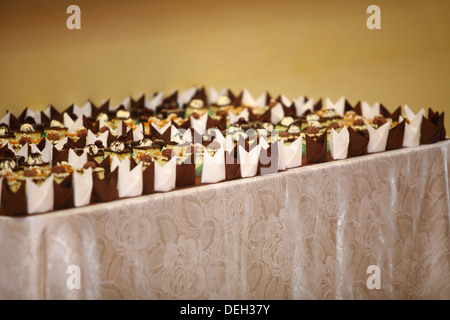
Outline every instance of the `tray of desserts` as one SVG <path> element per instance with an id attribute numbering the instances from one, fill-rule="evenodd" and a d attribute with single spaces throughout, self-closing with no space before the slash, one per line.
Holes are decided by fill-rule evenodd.
<path id="1" fill-rule="evenodd" d="M 443 113 L 422 109 L 415 115 L 408 106 L 399 107 L 392 112 L 380 103 L 370 104 L 364 101 L 351 105 L 344 97 L 333 103 L 329 98 L 316 100 L 303 96 L 290 100 L 283 93 L 274 98 L 267 92 L 255 99 L 245 88 L 237 95 L 227 88 L 218 92 L 211 87 L 207 95 L 205 88 L 194 87 L 182 92 L 176 91 L 168 95 L 158 92 L 148 99 L 143 95 L 136 100 L 129 96 L 113 107 L 108 100 L 97 106 L 89 100 L 82 108 L 74 104 L 61 111 L 51 106 L 43 111 L 34 111 L 26 107 L 18 117 L 9 111 L 0 120 L 0 176 L 1 192 L 0 215 L 23 216 L 48 212 L 189 187 L 280 172 L 289 169 L 329 161 L 333 161 L 396 149 L 433 143 L 446 139 Z"/>

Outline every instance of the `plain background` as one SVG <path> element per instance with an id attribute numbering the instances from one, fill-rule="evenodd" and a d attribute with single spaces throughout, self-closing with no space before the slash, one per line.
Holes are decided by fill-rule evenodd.
<path id="1" fill-rule="evenodd" d="M 446 112 L 446 127 L 450 129 L 450 0 L 366 0 L 242 1 L 231 0 L 223 1 L 155 1 L 131 0 L 23 1 L 0 0 L 0 117 L 9 109 L 17 115 L 26 107 L 41 111 L 51 103 L 61 111 L 73 103 L 81 105 L 89 99 L 98 104 L 109 98 L 113 105 L 130 95 L 137 98 L 144 92 L 149 98 L 155 92 L 164 91 L 167 95 L 175 89 L 184 90 L 193 85 L 220 88 L 230 88 L 237 93 L 246 87 L 255 97 L 268 90 L 275 97 L 282 92 L 290 99 L 303 95 L 317 99 L 328 97 L 335 101 L 343 95 L 353 104 L 360 100 L 383 103 L 391 112 L 400 105 L 408 104 L 416 113 L 422 107 Z M 381 9 L 381 30 L 370 30 L 366 27 L 367 7 L 376 3 Z M 81 30 L 67 30 L 67 6 L 75 4 L 81 7 Z"/>

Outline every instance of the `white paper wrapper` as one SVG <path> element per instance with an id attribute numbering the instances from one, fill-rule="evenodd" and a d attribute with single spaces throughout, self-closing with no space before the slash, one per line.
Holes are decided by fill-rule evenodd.
<path id="1" fill-rule="evenodd" d="M 300 98 L 294 100 L 294 104 L 296 111 L 296 115 L 299 117 L 303 115 L 307 110 L 310 110 L 312 113 L 314 109 L 314 99 L 312 98 L 306 101 L 305 102 L 305 98 L 302 96 L 298 97 Z"/>
<path id="2" fill-rule="evenodd" d="M 259 147 L 262 148 L 267 149 L 269 148 L 269 144 L 268 144 L 266 139 L 264 137 L 260 137 L 259 142 Z"/>
<path id="3" fill-rule="evenodd" d="M 283 141 L 276 141 L 275 143 L 279 144 L 278 145 L 278 150 L 279 154 L 278 161 L 278 170 L 285 170 L 286 168 L 286 146 Z"/>
<path id="4" fill-rule="evenodd" d="M 145 103 L 145 108 L 155 111 L 157 107 L 161 105 L 163 101 L 164 96 L 164 92 L 162 91 L 161 91 L 150 100 L 146 100 Z"/>
<path id="5" fill-rule="evenodd" d="M 28 212 L 30 214 L 40 213 L 49 211 L 53 210 L 54 206 L 53 178 L 51 174 L 44 183 L 40 186 L 34 183 L 31 178 L 26 178 L 26 193 Z"/>
<path id="6" fill-rule="evenodd" d="M 22 156 L 26 159 L 29 156 L 28 151 L 28 143 L 27 143 L 24 145 L 22 147 L 17 153 L 15 152 L 9 144 L 8 142 L 9 148 L 10 149 L 15 153 L 16 153 L 16 157 L 17 156 Z"/>
<path id="7" fill-rule="evenodd" d="M 285 106 L 290 107 L 292 103 L 289 98 L 288 98 L 283 94 L 280 95 L 281 101 Z"/>
<path id="8" fill-rule="evenodd" d="M 254 106 L 262 109 L 266 107 L 267 93 L 264 93 L 258 97 L 254 102 Z"/>
<path id="9" fill-rule="evenodd" d="M 267 94 L 265 93 L 261 94 L 256 100 L 247 89 L 244 89 L 243 92 L 242 100 L 242 104 L 246 106 L 255 107 L 264 108 L 266 104 L 266 100 Z"/>
<path id="10" fill-rule="evenodd" d="M 122 121 L 120 121 L 115 131 L 118 136 L 121 136 L 123 131 L 123 126 L 126 126 L 126 132 L 127 134 L 130 129 L 131 131 L 130 127 L 129 127 Z"/>
<path id="11" fill-rule="evenodd" d="M 82 168 L 87 161 L 87 154 L 85 151 L 81 156 L 77 156 L 77 154 L 72 150 L 74 149 L 70 149 L 68 155 L 68 162 L 74 169 L 78 169 Z"/>
<path id="12" fill-rule="evenodd" d="M 31 153 L 38 153 L 42 155 L 41 152 L 37 146 L 33 143 L 31 144 L 30 145 Z"/>
<path id="13" fill-rule="evenodd" d="M 73 133 L 75 133 L 78 128 L 83 127 L 83 116 L 79 116 L 75 121 L 69 128 L 68 126 L 68 132 Z"/>
<path id="14" fill-rule="evenodd" d="M 245 178 L 246 177 L 251 177 L 256 175 L 258 167 L 259 159 L 260 148 L 259 145 L 253 148 L 250 152 L 246 152 L 244 148 L 243 147 L 239 145 L 238 152 L 238 157 L 240 165 L 241 177 Z"/>
<path id="15" fill-rule="evenodd" d="M 44 162 L 48 162 L 48 163 L 52 162 L 53 158 L 53 146 L 50 141 L 47 141 L 47 143 L 45 146 L 45 147 L 41 152 L 42 156 L 42 160 L 44 160 Z"/>
<path id="16" fill-rule="evenodd" d="M 162 135 L 166 132 L 166 130 L 172 126 L 171 122 L 169 121 L 168 123 L 161 128 L 157 127 L 159 126 L 154 125 L 154 123 L 151 123 L 151 126 L 156 129 L 159 134 Z"/>
<path id="17" fill-rule="evenodd" d="M 73 181 L 74 203 L 75 207 L 87 205 L 90 203 L 91 193 L 92 195 L 93 182 L 92 169 L 90 168 L 80 175 L 77 171 L 73 173 Z"/>
<path id="18" fill-rule="evenodd" d="M 15 150 L 14 149 L 7 140 L 3 140 L 2 142 L 2 146 L 3 148 L 6 144 L 8 146 L 8 150 L 9 149 L 16 154 Z M 22 146 L 21 151 L 23 148 Z M 19 155 L 18 152 L 17 155 Z"/>
<path id="19" fill-rule="evenodd" d="M 94 136 L 96 135 L 92 133 L 91 130 L 88 130 L 88 133 L 86 143 L 87 145 L 91 144 L 95 144 L 96 141 L 99 140 L 101 141 L 104 147 L 107 147 L 108 136 L 109 132 L 107 131 L 104 132 L 98 136 Z"/>
<path id="20" fill-rule="evenodd" d="M 26 109 L 25 118 L 26 118 L 30 117 L 34 119 L 36 123 L 41 123 L 41 112 L 39 111 L 34 111 L 27 107 Z"/>
<path id="21" fill-rule="evenodd" d="M 413 119 L 409 124 L 405 122 L 405 126 L 403 142 L 403 147 L 412 147 L 419 146 L 420 144 L 421 132 L 422 114 L 418 113 L 417 115 L 412 117 Z M 400 115 L 399 119 L 399 123 L 400 122 L 404 119 Z"/>
<path id="22" fill-rule="evenodd" d="M 250 92 L 246 89 L 243 90 L 242 99 L 242 104 L 244 105 L 253 107 L 255 103 L 255 101 L 253 97 Z"/>
<path id="23" fill-rule="evenodd" d="M 98 119 L 99 123 L 99 129 L 103 128 L 105 126 L 109 127 L 111 129 L 110 125 L 101 118 Z"/>
<path id="24" fill-rule="evenodd" d="M 66 143 L 68 142 L 68 137 L 64 137 L 61 141 L 56 144 L 55 147 L 58 151 L 61 151 Z"/>
<path id="25" fill-rule="evenodd" d="M 331 131 L 329 140 L 330 150 L 331 155 L 334 160 L 339 160 L 348 158 L 347 157 L 350 138 L 347 126 L 345 126 L 338 132 L 333 129 Z"/>
<path id="26" fill-rule="evenodd" d="M 206 131 L 207 121 L 208 117 L 208 113 L 204 113 L 199 119 L 196 119 L 192 117 L 190 119 L 191 123 L 191 127 L 201 135 Z"/>
<path id="27" fill-rule="evenodd" d="M 97 141 L 98 140 L 95 134 L 93 134 L 91 130 L 88 130 L 88 133 L 86 139 L 86 145 L 94 144 L 96 140 Z"/>
<path id="28" fill-rule="evenodd" d="M 171 129 L 171 139 L 173 142 L 174 137 L 179 134 L 182 134 L 183 139 L 188 142 L 192 142 L 192 135 L 190 130 L 184 129 L 178 129 L 174 126 L 172 124 Z"/>
<path id="29" fill-rule="evenodd" d="M 42 111 L 50 120 L 51 118 L 51 106 L 49 106 L 43 111 Z"/>
<path id="30" fill-rule="evenodd" d="M 227 90 L 226 88 L 222 88 L 219 93 L 214 87 L 210 87 L 208 100 L 210 104 L 216 104 L 219 97 L 220 96 L 227 96 Z"/>
<path id="31" fill-rule="evenodd" d="M 284 110 L 281 103 L 277 103 L 271 110 L 271 119 L 272 123 L 279 123 L 284 117 Z"/>
<path id="32" fill-rule="evenodd" d="M 377 101 L 373 106 L 371 106 L 365 101 L 363 101 L 362 104 L 362 115 L 367 119 L 372 119 L 376 116 L 380 114 L 380 105 Z"/>
<path id="33" fill-rule="evenodd" d="M 155 191 L 163 191 L 161 192 L 169 191 L 175 189 L 176 183 L 176 157 L 172 157 L 162 168 L 155 160 L 155 181 L 154 183 Z"/>
<path id="34" fill-rule="evenodd" d="M 326 99 L 326 108 L 329 109 L 334 109 L 336 113 L 337 114 L 343 116 L 345 112 L 345 98 L 343 95 L 339 100 L 334 103 L 333 103 L 331 99 L 327 98 Z"/>
<path id="35" fill-rule="evenodd" d="M 229 119 L 229 123 L 232 124 L 236 123 L 241 117 L 245 119 L 247 122 L 249 119 L 249 112 L 247 108 L 245 108 L 237 115 L 236 116 L 233 112 L 229 111 L 228 110 Z"/>
<path id="36" fill-rule="evenodd" d="M 64 128 L 65 127 L 69 129 L 73 127 L 72 126 L 74 125 L 74 122 L 70 116 L 65 112 L 63 115 Z M 67 130 L 70 132 L 73 132 L 71 131 Z"/>
<path id="37" fill-rule="evenodd" d="M 133 131 L 133 141 L 138 141 L 143 139 L 144 137 L 144 128 L 142 123 L 140 123 Z"/>
<path id="38" fill-rule="evenodd" d="M 423 108 L 422 107 L 416 115 L 411 109 L 410 109 L 408 105 L 405 105 L 403 111 L 405 115 L 405 116 L 410 122 L 415 120 L 417 117 L 421 119 L 422 119 L 422 116 L 425 116 L 425 109 Z"/>
<path id="39" fill-rule="evenodd" d="M 110 171 L 112 172 L 121 165 L 121 160 L 115 155 L 113 155 L 112 158 L 111 162 Z"/>
<path id="40" fill-rule="evenodd" d="M 119 198 L 130 197 L 134 197 L 142 195 L 143 189 L 143 183 L 142 162 L 140 163 L 134 168 L 130 171 L 130 162 L 127 156 L 122 162 L 119 167 L 118 178 L 118 188 Z"/>
<path id="41" fill-rule="evenodd" d="M 172 142 L 174 138 L 174 137 L 182 133 L 181 132 L 179 129 L 178 129 L 173 125 L 171 125 L 171 127 L 170 131 L 171 129 L 170 133 L 171 131 L 170 138 Z M 184 134 L 184 131 L 183 132 Z"/>
<path id="42" fill-rule="evenodd" d="M 31 152 L 34 153 L 40 153 L 42 156 L 43 161 L 46 163 L 48 163 L 52 161 L 53 151 L 53 145 L 45 138 L 44 138 L 46 142 L 44 149 L 41 152 L 39 149 L 35 144 L 31 144 Z"/>
<path id="43" fill-rule="evenodd" d="M 203 183 L 214 183 L 225 180 L 226 176 L 225 171 L 225 156 L 224 151 L 221 147 L 215 154 L 213 158 L 209 153 L 205 151 L 203 155 L 203 165 L 201 181 Z"/>
<path id="44" fill-rule="evenodd" d="M 219 129 L 215 128 L 216 129 L 211 129 L 210 134 L 214 137 L 214 141 L 216 141 L 220 144 L 222 148 L 225 148 L 225 138 L 222 133 Z"/>
<path id="45" fill-rule="evenodd" d="M 224 146 L 223 146 L 225 151 L 230 152 L 234 147 L 234 142 L 231 134 L 227 134 L 225 138 Z"/>
<path id="46" fill-rule="evenodd" d="M 219 97 L 219 93 L 214 87 L 210 87 L 209 92 L 208 101 L 210 104 L 214 104 L 217 103 L 218 97 Z"/>
<path id="47" fill-rule="evenodd" d="M 116 105 L 115 106 L 111 105 L 109 106 L 109 110 L 111 111 L 115 111 L 122 105 L 126 108 L 124 109 L 128 109 L 131 101 L 131 99 L 129 96 L 127 97 Z"/>
<path id="48" fill-rule="evenodd" d="M 92 106 L 90 102 L 89 101 L 86 103 L 81 107 L 80 107 L 76 104 L 74 104 L 73 109 L 73 113 L 78 117 L 82 117 L 83 115 L 89 118 L 92 114 Z"/>
<path id="49" fill-rule="evenodd" d="M 0 124 L 4 123 L 4 124 L 8 125 L 9 128 L 10 124 L 10 120 L 11 112 L 8 111 L 0 120 Z"/>
<path id="50" fill-rule="evenodd" d="M 367 148 L 367 152 L 370 153 L 374 153 L 381 152 L 385 151 L 388 137 L 389 131 L 391 125 L 391 121 L 390 121 L 376 129 L 374 129 L 371 125 L 367 123 L 366 126 L 370 136 L 369 141 Z"/>
<path id="51" fill-rule="evenodd" d="M 195 86 L 192 87 L 178 94 L 178 96 L 177 101 L 180 107 L 181 107 L 186 104 L 188 104 L 196 93 L 197 91 L 197 87 Z"/>
<path id="52" fill-rule="evenodd" d="M 292 143 L 288 146 L 281 142 L 279 143 L 283 144 L 285 167 L 286 168 L 291 168 L 298 167 L 302 165 L 302 137 L 300 136 Z"/>

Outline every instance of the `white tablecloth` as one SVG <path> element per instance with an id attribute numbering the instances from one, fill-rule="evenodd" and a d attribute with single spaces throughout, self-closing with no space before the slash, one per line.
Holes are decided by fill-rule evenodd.
<path id="1" fill-rule="evenodd" d="M 274 174 L 122 200 L 109 203 L 22 218 L 0 217 L 0 299 L 450 299 L 450 194 L 449 190 L 450 140 L 436 144 L 392 151 L 345 160 L 306 166 Z M 365 283 L 371 274 L 366 271 L 371 264 L 379 267 L 380 289 L 369 289 Z M 73 264 L 80 269 L 80 289 L 70 289 L 74 274 L 67 271 Z"/>

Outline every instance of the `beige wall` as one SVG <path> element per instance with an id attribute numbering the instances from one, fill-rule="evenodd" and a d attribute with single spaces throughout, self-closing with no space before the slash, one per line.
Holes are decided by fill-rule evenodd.
<path id="1" fill-rule="evenodd" d="M 79 0 L 75 1 L 21 1 L 1 0 L 0 8 L 0 116 L 8 109 L 18 112 L 27 106 L 41 110 L 51 103 L 61 110 L 74 102 L 82 105 L 88 98 L 96 102 L 109 98 L 115 103 L 130 95 L 149 94 L 161 90 L 186 89 L 194 84 L 220 88 L 229 87 L 237 91 L 245 87 L 257 96 L 266 89 L 274 95 L 284 93 L 291 98 L 302 94 L 316 98 L 328 96 L 334 100 L 344 95 L 353 103 L 361 99 L 372 103 L 378 101 L 393 109 L 401 104 L 407 104 L 415 111 L 424 106 L 447 111 L 446 126 L 450 129 L 450 58 L 450 0 L 426 1 L 422 0 L 262 1 L 176 1 L 172 0 L 158 1 Z M 382 29 L 371 31 L 366 28 L 366 9 L 371 3 L 381 6 Z M 82 13 L 82 30 L 76 31 L 66 29 L 67 7 L 71 4 L 80 5 Z"/>

